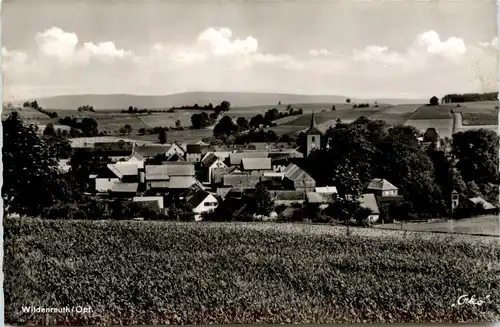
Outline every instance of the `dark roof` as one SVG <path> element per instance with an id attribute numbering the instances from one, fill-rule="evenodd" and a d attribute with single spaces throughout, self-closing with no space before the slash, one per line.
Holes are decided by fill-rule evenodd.
<path id="1" fill-rule="evenodd" d="M 311 117 L 311 121 L 310 128 L 304 133 L 307 135 L 312 135 L 310 134 L 317 135 L 322 135 L 322 132 L 317 129 L 316 125 L 315 114 L 313 110 Z"/>
<path id="2" fill-rule="evenodd" d="M 145 146 L 135 147 L 135 152 L 140 154 L 142 156 L 148 158 L 154 157 L 158 155 L 159 154 L 165 154 L 169 150 L 171 146 L 170 145 L 166 146 L 160 146 L 156 145 L 158 146 Z"/>
<path id="3" fill-rule="evenodd" d="M 185 162 L 185 159 L 177 153 L 174 153 L 174 154 L 170 156 L 167 160 L 167 161 L 172 162 Z"/>
<path id="4" fill-rule="evenodd" d="M 209 194 L 209 193 L 199 189 L 196 191 L 192 192 L 185 197 L 185 199 L 188 205 L 192 208 L 196 208 Z"/>
<path id="5" fill-rule="evenodd" d="M 201 162 L 204 167 L 208 167 L 212 165 L 214 162 L 218 160 L 218 158 L 215 154 L 211 153 L 207 155 Z"/>
<path id="6" fill-rule="evenodd" d="M 224 175 L 223 178 L 223 185 L 226 186 L 231 186 L 234 188 L 255 188 L 256 185 L 260 182 L 261 178 L 260 176 L 245 174 L 237 173 L 239 174 L 232 174 Z"/>
<path id="7" fill-rule="evenodd" d="M 186 153 L 192 154 L 197 153 L 202 154 L 207 152 L 209 148 L 209 146 L 208 145 L 196 144 L 187 144 L 186 147 Z"/>
<path id="8" fill-rule="evenodd" d="M 212 179 L 214 183 L 222 183 L 224 174 L 225 175 L 228 175 L 232 173 L 239 168 L 236 167 L 227 167 L 223 168 L 216 168 L 212 170 Z"/>
<path id="9" fill-rule="evenodd" d="M 281 201 L 302 201 L 306 200 L 306 193 L 301 191 L 297 191 L 291 190 L 293 191 L 270 191 L 270 195 L 276 200 Z"/>

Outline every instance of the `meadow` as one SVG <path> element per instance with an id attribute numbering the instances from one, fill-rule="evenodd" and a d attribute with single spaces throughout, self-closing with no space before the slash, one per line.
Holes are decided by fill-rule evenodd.
<path id="1" fill-rule="evenodd" d="M 345 235 L 345 229 L 341 227 L 281 224 L 191 223 L 115 221 L 52 221 L 27 218 L 5 218 L 4 223 L 4 269 L 5 323 L 18 325 L 167 324 L 255 323 L 315 323 L 372 322 L 376 323 L 433 322 L 487 322 L 500 320 L 499 296 L 500 248 L 497 240 L 480 242 L 478 237 L 458 238 L 366 229 L 352 229 L 353 235 Z M 93 311 L 87 315 L 73 313 L 39 314 L 21 313 L 24 305 L 47 307 L 76 306 L 90 306 Z M 452 306 L 464 293 L 482 298 L 489 295 L 492 301 L 480 306 Z M 363 230 L 380 235 L 365 236 Z"/>

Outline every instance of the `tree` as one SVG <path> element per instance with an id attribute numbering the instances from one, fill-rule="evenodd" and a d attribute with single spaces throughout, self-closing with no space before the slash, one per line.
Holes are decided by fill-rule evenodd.
<path id="1" fill-rule="evenodd" d="M 222 111 L 226 112 L 230 110 L 230 108 L 231 104 L 227 101 L 222 101 L 220 105 Z"/>
<path id="2" fill-rule="evenodd" d="M 35 109 L 39 109 L 39 106 L 36 100 L 32 102 L 31 101 L 30 107 Z"/>
<path id="3" fill-rule="evenodd" d="M 224 116 L 215 126 L 213 132 L 214 136 L 217 137 L 229 136 L 230 135 L 237 132 L 238 128 L 238 126 L 234 124 L 232 118 L 228 116 Z"/>
<path id="4" fill-rule="evenodd" d="M 128 111 L 129 113 L 133 113 L 134 109 L 132 106 L 129 106 Z"/>
<path id="5" fill-rule="evenodd" d="M 300 115 L 304 114 L 303 113 L 303 109 L 301 108 L 299 108 L 298 113 Z"/>
<path id="6" fill-rule="evenodd" d="M 247 130 L 249 128 L 249 124 L 248 120 L 244 117 L 238 117 L 236 122 L 239 128 L 243 130 Z"/>
<path id="7" fill-rule="evenodd" d="M 43 132 L 43 135 L 46 136 L 56 136 L 56 132 L 54 127 L 53 124 L 48 124 L 45 128 Z"/>
<path id="8" fill-rule="evenodd" d="M 79 124 L 82 131 L 85 136 L 94 136 L 98 134 L 98 128 L 97 130 L 98 125 L 97 121 L 92 118 L 85 117 L 81 122 L 80 124 Z"/>
<path id="9" fill-rule="evenodd" d="M 251 197 L 249 205 L 251 212 L 260 215 L 268 216 L 272 211 L 274 206 L 274 202 L 267 188 L 264 183 L 260 182 L 256 186 L 255 193 L 253 197 Z"/>
<path id="10" fill-rule="evenodd" d="M 105 169 L 107 164 L 111 163 L 111 161 L 108 157 L 94 156 L 90 156 L 83 151 L 76 151 L 71 157 L 69 161 L 70 169 L 70 174 L 75 182 L 76 189 L 80 192 L 85 192 L 90 191 L 89 175 L 98 173 Z"/>
<path id="11" fill-rule="evenodd" d="M 331 110 L 334 111 L 336 110 L 336 106 L 334 105 L 333 104 Z"/>
<path id="12" fill-rule="evenodd" d="M 432 96 L 434 97 L 431 97 L 429 102 L 431 106 L 437 106 L 439 104 L 439 100 L 436 96 Z"/>
<path id="13" fill-rule="evenodd" d="M 56 200 L 67 198 L 66 188 L 61 186 L 65 183 L 60 173 L 55 151 L 39 136 L 35 125 L 25 125 L 17 112 L 12 112 L 3 123 L 3 178 L 2 195 L 4 202 L 4 208 L 7 213 L 16 213 L 31 216 L 39 216 L 43 209 L 54 204 Z"/>
<path id="14" fill-rule="evenodd" d="M 181 122 L 179 119 L 175 121 L 175 125 L 177 129 L 180 129 L 181 127 Z"/>
<path id="15" fill-rule="evenodd" d="M 31 103 L 29 101 L 25 101 L 24 103 L 23 101 L 23 106 L 24 108 L 28 108 L 31 107 Z"/>
<path id="16" fill-rule="evenodd" d="M 475 129 L 454 134 L 452 144 L 452 153 L 457 161 L 456 166 L 465 181 L 473 181 L 477 183 L 491 183 L 498 184 L 499 180 L 499 173 L 498 169 L 499 163 L 499 137 L 494 131 L 483 129 Z"/>
<path id="17" fill-rule="evenodd" d="M 349 98 L 347 98 L 346 100 L 346 104 L 347 102 L 348 104 L 351 103 L 351 99 Z"/>
<path id="18" fill-rule="evenodd" d="M 203 113 L 196 113 L 191 116 L 191 120 L 192 126 L 194 129 L 201 129 L 206 127 L 210 125 L 210 118 L 206 112 L 201 112 Z"/>
<path id="19" fill-rule="evenodd" d="M 260 114 L 257 115 L 251 118 L 249 125 L 254 128 L 259 128 L 261 124 L 262 125 L 263 125 L 265 121 L 263 116 Z"/>
<path id="20" fill-rule="evenodd" d="M 158 131 L 158 137 L 159 141 L 161 144 L 165 144 L 167 141 L 167 134 L 165 129 L 164 128 L 160 128 Z"/>
<path id="21" fill-rule="evenodd" d="M 133 129 L 131 125 L 130 124 L 126 124 L 123 128 L 124 134 L 130 135 L 132 133 Z"/>

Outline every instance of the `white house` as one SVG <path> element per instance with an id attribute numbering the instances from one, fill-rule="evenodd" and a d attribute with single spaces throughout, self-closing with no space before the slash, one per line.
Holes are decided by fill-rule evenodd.
<path id="1" fill-rule="evenodd" d="M 128 183 L 137 183 L 139 178 L 138 167 L 138 163 L 132 162 L 121 162 L 113 164 L 108 164 L 106 169 L 101 172 L 97 174 L 90 175 L 89 177 L 95 181 L 95 190 L 100 193 L 108 192 L 112 190 L 114 185 L 119 182 Z"/>
<path id="2" fill-rule="evenodd" d="M 195 221 L 199 221 L 202 220 L 202 214 L 210 212 L 214 210 L 218 207 L 219 203 L 216 197 L 212 194 L 202 190 L 198 188 L 193 187 L 181 195 L 181 197 L 184 198 L 194 214 Z"/>
<path id="3" fill-rule="evenodd" d="M 216 169 L 223 168 L 227 168 L 227 165 L 219 158 L 214 154 L 212 153 L 206 156 L 205 156 L 201 162 L 202 168 L 204 170 L 205 178 L 206 176 L 206 181 L 210 184 L 212 180 L 214 170 Z"/>
<path id="4" fill-rule="evenodd" d="M 386 180 L 384 179 L 378 178 L 374 178 L 369 184 L 367 188 L 367 192 L 373 193 L 378 196 L 397 196 L 398 194 L 398 188 Z"/>

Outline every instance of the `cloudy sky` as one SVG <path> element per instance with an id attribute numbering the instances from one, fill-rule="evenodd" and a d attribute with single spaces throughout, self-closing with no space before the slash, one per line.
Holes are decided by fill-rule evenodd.
<path id="1" fill-rule="evenodd" d="M 3 95 L 4 101 L 65 94 L 99 93 L 164 94 L 192 91 L 239 91 L 342 95 L 356 97 L 396 97 L 417 98 L 454 92 L 497 91 L 497 31 L 495 2 L 482 0 L 421 2 L 413 1 L 335 1 L 295 0 L 287 2 L 277 1 L 152 1 L 56 1 L 4 0 L 2 4 L 2 35 Z"/>

